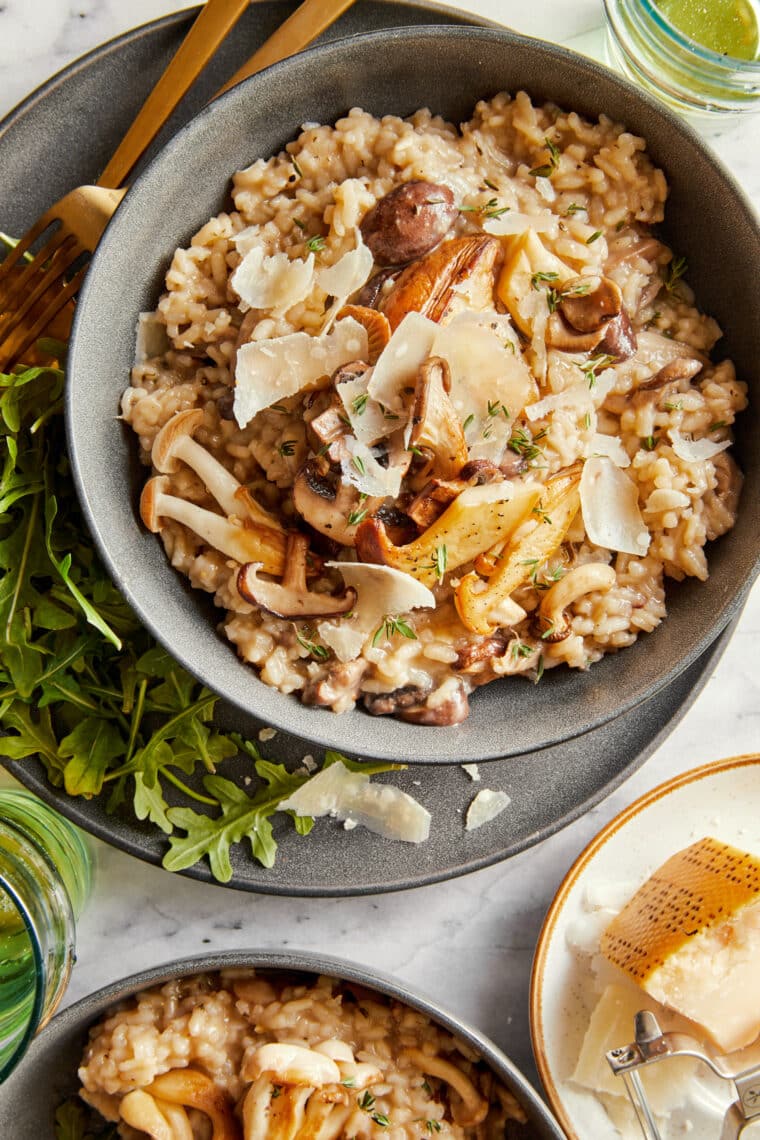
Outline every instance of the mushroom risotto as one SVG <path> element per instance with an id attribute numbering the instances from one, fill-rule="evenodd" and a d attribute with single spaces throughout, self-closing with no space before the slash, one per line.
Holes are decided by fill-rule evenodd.
<path id="1" fill-rule="evenodd" d="M 356 985 L 323 977 L 304 982 L 239 970 L 180 979 L 135 995 L 92 1029 L 79 1072 L 82 1098 L 110 1121 L 119 1122 L 118 1134 L 128 1140 L 146 1135 L 158 1140 L 333 1140 L 348 1136 L 357 1140 L 423 1140 L 439 1133 L 441 1140 L 495 1140 L 528 1135 L 523 1108 L 470 1048 L 416 1010 Z"/>
<path id="2" fill-rule="evenodd" d="M 141 316 L 137 362 L 121 408 L 153 470 L 140 499 L 142 520 L 160 535 L 173 566 L 215 597 L 226 636 L 269 685 L 340 713 L 360 701 L 371 714 L 393 714 L 418 724 L 449 725 L 465 719 L 472 689 L 508 674 L 534 679 L 558 664 L 582 669 L 655 628 L 666 615 L 663 578 L 708 577 L 705 545 L 734 524 L 742 476 L 730 454 L 731 426 L 747 397 L 730 361 L 709 358 L 721 330 L 697 305 L 684 276 L 687 267 L 651 230 L 663 217 L 668 186 L 640 140 L 603 116 L 596 124 L 520 93 L 480 103 L 460 130 L 422 109 L 407 120 L 353 110 L 333 126 L 307 124 L 285 151 L 233 175 L 231 208 L 211 220 L 174 256 L 156 313 Z"/>

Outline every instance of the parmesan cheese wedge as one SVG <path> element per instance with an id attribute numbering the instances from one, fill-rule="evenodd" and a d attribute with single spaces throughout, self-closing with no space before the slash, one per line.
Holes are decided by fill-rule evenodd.
<path id="1" fill-rule="evenodd" d="M 760 859 L 712 838 L 705 838 L 669 858 L 643 885 L 603 933 L 601 944 L 603 955 L 659 1002 L 693 1020 L 725 1053 L 744 1047 L 756 1038 L 760 1029 L 760 971 L 757 960 L 760 937 Z"/>

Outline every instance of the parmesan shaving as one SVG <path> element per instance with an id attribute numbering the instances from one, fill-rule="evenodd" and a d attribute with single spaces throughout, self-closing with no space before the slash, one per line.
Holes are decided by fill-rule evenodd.
<path id="1" fill-rule="evenodd" d="M 240 427 L 245 427 L 257 412 L 295 394 L 325 375 L 329 376 L 341 365 L 367 355 L 367 331 L 354 318 L 344 318 L 336 323 L 332 331 L 317 338 L 302 331 L 273 339 L 250 342 L 238 348 L 235 377 L 234 415 Z"/>
<path id="2" fill-rule="evenodd" d="M 424 842 L 429 837 L 431 814 L 410 795 L 391 785 L 371 784 L 369 775 L 348 770 L 342 762 L 337 761 L 321 771 L 280 804 L 281 810 L 289 810 L 300 816 L 320 817 L 328 815 L 353 825 L 361 825 L 385 838 L 414 843 Z"/>
<path id="3" fill-rule="evenodd" d="M 317 273 L 317 283 L 322 290 L 334 298 L 339 307 L 343 305 L 348 297 L 364 285 L 368 279 L 374 264 L 372 254 L 363 241 L 359 229 L 356 233 L 357 246 L 345 254 L 331 266 L 322 268 Z"/>
<path id="4" fill-rule="evenodd" d="M 395 431 L 399 425 L 399 418 L 394 414 L 385 414 L 381 406 L 369 395 L 368 387 L 371 376 L 371 371 L 353 379 L 336 383 L 336 391 L 343 405 L 346 416 L 356 439 L 365 444 L 371 445 Z"/>
<path id="5" fill-rule="evenodd" d="M 504 811 L 512 801 L 505 792 L 483 788 L 476 795 L 469 805 L 466 816 L 465 827 L 466 831 L 472 831 L 491 821 Z"/>
<path id="6" fill-rule="evenodd" d="M 414 387 L 419 367 L 431 354 L 432 347 L 439 325 L 417 312 L 410 312 L 403 318 L 375 363 L 368 390 L 374 400 L 395 413 L 404 413 L 403 388 Z"/>
<path id="7" fill-rule="evenodd" d="M 307 259 L 289 259 L 286 253 L 282 252 L 267 256 L 261 246 L 255 246 L 245 255 L 230 279 L 230 286 L 241 299 L 241 309 L 245 312 L 248 308 L 269 310 L 274 315 L 281 315 L 294 305 L 305 299 L 311 291 L 314 277 L 314 256 L 311 252 Z"/>
<path id="8" fill-rule="evenodd" d="M 620 439 L 616 436 L 610 436 L 597 432 L 592 436 L 587 449 L 587 456 L 603 456 L 609 458 L 618 468 L 625 468 L 630 466 L 631 460 Z"/>
<path id="9" fill-rule="evenodd" d="M 635 484 L 609 457 L 591 457 L 585 461 L 580 483 L 580 495 L 582 515 L 587 535 L 592 543 L 602 548 L 642 556 L 647 553 L 651 539 L 638 507 L 638 496 Z"/>
<path id="10" fill-rule="evenodd" d="M 326 567 L 334 567 L 340 572 L 346 584 L 357 590 L 357 600 L 355 606 L 357 628 L 368 632 L 376 629 L 383 618 L 388 615 L 401 615 L 418 608 L 435 608 L 435 597 L 431 590 L 409 574 L 395 568 L 369 563 L 341 562 L 326 562 Z"/>
<path id="11" fill-rule="evenodd" d="M 531 422 L 543 419 L 559 408 L 576 408 L 580 410 L 589 409 L 593 406 L 590 391 L 586 385 L 578 385 L 560 392 L 546 396 L 538 402 L 526 406 L 524 410 L 527 419 Z"/>
<path id="12" fill-rule="evenodd" d="M 553 216 L 531 215 L 511 210 L 497 218 L 487 219 L 482 223 L 484 231 L 495 236 L 515 235 L 524 233 L 531 229 L 538 233 L 543 233 L 552 238 L 558 236 L 558 219 Z"/>
<path id="13" fill-rule="evenodd" d="M 670 429 L 669 433 L 674 452 L 678 457 L 686 462 L 698 462 L 711 459 L 731 446 L 731 440 L 719 442 L 712 441 L 706 437 L 698 440 L 694 440 L 684 436 L 676 429 Z"/>
<path id="14" fill-rule="evenodd" d="M 342 481 L 356 487 L 360 493 L 368 496 L 397 497 L 400 491 L 402 475 L 402 469 L 397 466 L 381 466 L 377 457 L 367 445 L 347 435 L 344 439 L 345 450 L 350 454 L 341 458 Z"/>

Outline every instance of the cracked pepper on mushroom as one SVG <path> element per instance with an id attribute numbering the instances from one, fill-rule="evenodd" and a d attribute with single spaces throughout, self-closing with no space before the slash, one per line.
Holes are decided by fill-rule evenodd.
<path id="1" fill-rule="evenodd" d="M 520 93 L 481 103 L 460 130 L 422 110 L 406 120 L 353 111 L 333 126 L 307 126 L 282 153 L 233 175 L 232 210 L 213 219 L 173 259 L 156 313 L 141 317 L 137 363 L 121 406 L 153 471 L 140 500 L 143 523 L 160 534 L 173 566 L 215 597 L 225 634 L 266 683 L 339 712 L 355 706 L 421 724 L 452 725 L 465 719 L 472 690 L 510 674 L 536 679 L 558 664 L 583 669 L 655 628 L 665 616 L 664 578 L 708 577 L 705 544 L 734 525 L 742 475 L 727 449 L 747 392 L 729 360 L 710 360 L 721 329 L 697 307 L 684 264 L 651 231 L 664 217 L 667 186 L 639 140 L 605 118 L 594 124 Z"/>

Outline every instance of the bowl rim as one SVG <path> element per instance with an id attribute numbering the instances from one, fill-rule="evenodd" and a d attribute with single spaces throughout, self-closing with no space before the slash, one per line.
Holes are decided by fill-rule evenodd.
<path id="1" fill-rule="evenodd" d="M 249 967 L 258 970 L 297 971 L 329 976 L 341 981 L 358 982 L 385 996 L 399 1001 L 422 1013 L 471 1046 L 498 1073 L 506 1075 L 518 1098 L 525 1102 L 557 1140 L 564 1140 L 564 1136 L 545 1101 L 513 1062 L 491 1039 L 434 999 L 392 975 L 354 961 L 314 951 L 296 948 L 284 950 L 242 948 L 190 956 L 165 962 L 116 980 L 81 998 L 57 1014 L 38 1036 L 39 1049 L 56 1036 L 84 1029 L 104 1013 L 108 1007 L 146 988 L 156 986 L 180 977 L 225 969 Z M 21 1062 L 20 1069 L 33 1062 L 34 1044 L 29 1055 Z"/>
<path id="2" fill-rule="evenodd" d="M 138 590 L 125 579 L 90 502 L 85 474 L 80 464 L 73 382 L 67 383 L 65 397 L 65 421 L 71 467 L 81 508 L 99 556 L 116 585 L 147 629 L 188 672 L 241 711 L 254 714 L 280 730 L 293 732 L 314 744 L 384 760 L 396 760 L 402 755 L 407 763 L 457 763 L 518 756 L 580 736 L 640 704 L 665 687 L 698 658 L 735 617 L 760 570 L 760 545 L 745 582 L 717 605 L 717 618 L 667 670 L 642 680 L 638 688 L 610 707 L 577 717 L 569 731 L 556 720 L 555 728 L 527 744 L 493 739 L 485 746 L 476 730 L 467 731 L 467 722 L 447 731 L 441 729 L 401 726 L 409 742 L 391 727 L 384 730 L 394 739 L 383 743 L 383 730 L 364 734 L 343 728 L 349 717 L 366 716 L 359 709 L 342 717 L 303 705 L 295 695 L 282 693 L 261 681 L 256 670 L 235 657 L 234 664 L 250 670 L 254 700 L 241 692 L 216 688 L 212 669 L 192 656 L 190 645 L 177 647 L 163 632 L 155 610 L 146 607 Z M 392 51 L 392 44 L 424 36 L 442 40 L 467 40 L 471 51 L 480 41 L 528 49 L 551 60 L 562 59 L 618 87 L 668 125 L 669 130 L 680 135 L 714 167 L 760 240 L 760 217 L 731 172 L 692 128 L 660 101 L 602 65 L 563 46 L 498 27 L 422 24 L 353 34 L 312 47 L 253 76 L 212 102 L 180 129 L 137 178 L 124 199 L 124 210 L 138 196 L 156 164 L 170 157 L 188 134 L 216 113 L 217 105 L 239 99 L 277 75 L 364 43 Z M 69 377 L 73 377 L 86 305 L 91 292 L 101 249 L 105 249 L 118 213 L 109 225 L 83 285 L 72 330 Z M 166 561 L 167 575 L 179 576 Z M 589 671 L 599 677 L 600 661 Z M 573 675 L 575 692 L 582 681 Z"/>
<path id="3" fill-rule="evenodd" d="M 566 1111 L 546 1050 L 542 1000 L 544 976 L 548 967 L 548 957 L 555 934 L 556 927 L 565 906 L 580 877 L 601 850 L 622 828 L 652 805 L 684 787 L 714 775 L 735 769 L 757 767 L 760 763 L 760 751 L 721 758 L 689 769 L 670 778 L 641 795 L 615 815 L 590 841 L 577 857 L 562 878 L 543 921 L 536 943 L 529 987 L 529 1018 L 532 1049 L 537 1069 L 549 1103 L 570 1140 L 585 1140 L 576 1130 Z"/>

